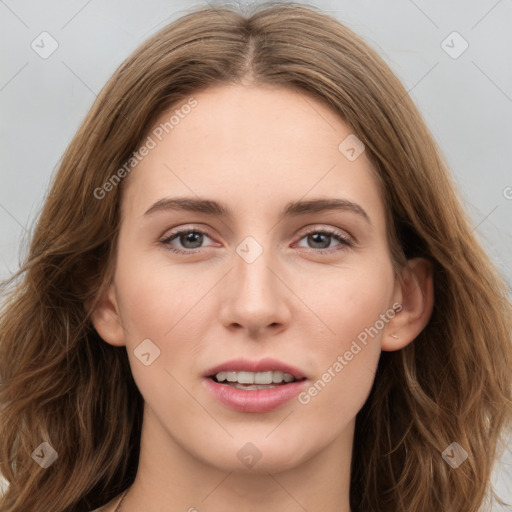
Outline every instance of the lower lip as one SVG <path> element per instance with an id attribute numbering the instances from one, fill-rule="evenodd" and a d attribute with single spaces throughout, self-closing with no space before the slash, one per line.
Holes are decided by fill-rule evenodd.
<path id="1" fill-rule="evenodd" d="M 303 380 L 262 390 L 245 390 L 232 387 L 228 385 L 218 383 L 210 378 L 203 379 L 207 390 L 219 401 L 224 405 L 237 411 L 244 412 L 262 413 L 271 411 L 277 409 L 297 396 L 305 386 L 306 380 Z"/>

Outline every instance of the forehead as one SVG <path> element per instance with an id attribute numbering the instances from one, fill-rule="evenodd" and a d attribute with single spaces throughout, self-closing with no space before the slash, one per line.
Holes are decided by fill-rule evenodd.
<path id="1" fill-rule="evenodd" d="M 338 114 L 324 103 L 305 93 L 288 89 L 257 86 L 228 85 L 213 87 L 192 96 L 195 103 L 184 101 L 163 113 L 149 133 L 153 147 L 131 173 L 125 191 L 123 202 L 124 214 L 141 216 L 152 203 L 166 196 L 197 196 L 214 198 L 243 214 L 253 209 L 264 214 L 280 211 L 283 204 L 300 198 L 319 197 L 343 197 L 365 205 L 365 209 L 372 217 L 384 218 L 384 210 L 373 168 L 364 151 L 356 160 L 351 161 L 340 150 L 339 145 L 354 133 Z M 196 106 L 183 108 L 188 103 Z"/>

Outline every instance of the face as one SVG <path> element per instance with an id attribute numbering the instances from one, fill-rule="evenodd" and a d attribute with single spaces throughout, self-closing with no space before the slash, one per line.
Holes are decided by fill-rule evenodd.
<path id="1" fill-rule="evenodd" d="M 396 297 L 396 287 L 386 235 L 385 210 L 370 162 L 364 151 L 355 159 L 359 148 L 350 137 L 352 130 L 335 113 L 314 98 L 285 89 L 237 85 L 211 88 L 194 96 L 197 106 L 180 110 L 179 120 L 167 135 L 160 127 L 174 112 L 163 113 L 150 136 L 155 144 L 123 184 L 122 214 L 115 274 L 110 295 L 123 333 L 104 337 L 113 344 L 126 345 L 133 376 L 145 400 L 144 428 L 151 428 L 157 439 L 180 454 L 227 471 L 243 471 L 250 455 L 260 458 L 254 470 L 279 471 L 295 467 L 333 447 L 351 443 L 355 418 L 369 394 Z M 320 208 L 318 200 L 338 200 L 338 208 Z M 180 208 L 170 200 L 189 198 Z"/>

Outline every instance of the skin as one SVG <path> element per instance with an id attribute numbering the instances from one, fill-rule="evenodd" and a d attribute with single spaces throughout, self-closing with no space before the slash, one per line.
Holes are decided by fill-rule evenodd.
<path id="1" fill-rule="evenodd" d="M 122 504 L 121 512 L 176 510 L 206 512 L 269 511 L 349 512 L 349 481 L 355 418 L 369 395 L 381 350 L 399 350 L 412 341 L 427 324 L 433 307 L 432 269 L 426 261 L 416 258 L 402 272 L 403 284 L 394 275 L 386 236 L 385 211 L 371 164 L 365 153 L 350 162 L 337 147 L 353 131 L 334 111 L 314 98 L 290 90 L 245 84 L 214 87 L 193 96 L 199 103 L 139 164 L 124 184 L 118 253 L 113 281 L 93 315 L 94 326 L 107 343 L 126 347 L 133 375 L 145 401 L 139 469 L 135 481 Z M 307 405 L 295 399 L 268 413 L 247 413 L 230 410 L 205 390 L 202 374 L 212 366 L 241 356 L 256 360 L 270 356 L 301 369 L 309 377 L 305 389 L 318 380 L 362 332 L 397 302 L 403 307 Z M 164 197 L 196 196 L 221 201 L 235 213 L 232 219 L 199 213 L 165 210 L 143 215 L 153 204 Z M 352 211 L 327 211 L 280 219 L 278 214 L 289 200 L 342 197 L 358 204 L 368 214 L 369 222 Z M 183 236 L 165 244 L 160 242 L 173 228 L 207 229 L 209 234 L 195 244 Z M 134 354 L 134 349 L 148 337 L 161 350 L 160 356 L 147 367 Z M 250 234 L 264 250 L 251 264 L 240 257 L 235 248 Z M 240 462 L 236 454 L 249 441 L 261 452 L 261 458 L 251 469 Z M 348 248 L 333 237 L 307 237 L 317 229 L 331 229 L 355 242 Z M 169 252 L 168 245 L 191 253 L 184 255 Z M 167 111 L 155 125 L 170 119 Z M 328 247 L 324 255 L 317 250 Z"/>

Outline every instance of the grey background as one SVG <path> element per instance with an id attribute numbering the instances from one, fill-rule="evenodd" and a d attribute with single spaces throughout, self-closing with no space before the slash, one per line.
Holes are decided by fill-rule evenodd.
<path id="1" fill-rule="evenodd" d="M 330 13 L 362 36 L 382 55 L 409 90 L 446 157 L 481 241 L 510 286 L 512 282 L 512 187 L 512 32 L 512 0 L 389 0 L 381 3 L 367 0 L 315 1 L 310 2 Z M 6 278 L 18 268 L 28 234 L 43 202 L 49 180 L 62 154 L 99 91 L 116 68 L 140 43 L 165 24 L 182 15 L 192 7 L 205 4 L 218 5 L 217 1 L 113 0 L 74 0 L 70 1 L 0 0 L 0 39 L 1 43 L 0 94 L 1 125 L 0 130 L 0 279 Z M 511 443 L 493 477 L 502 498 L 512 500 Z M 59 43 L 57 50 L 44 60 L 30 47 L 44 30 Z M 470 46 L 457 58 L 453 58 L 441 47 L 443 40 L 452 47 L 452 53 L 462 48 L 462 40 L 450 36 L 456 30 Z M 253 2 L 239 1 L 242 6 Z"/>

